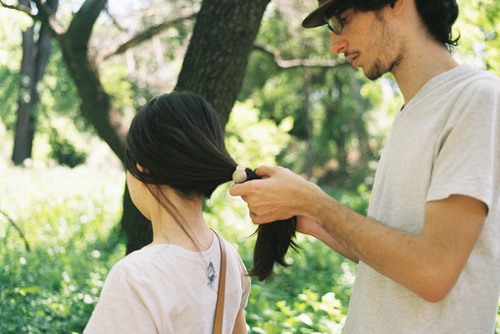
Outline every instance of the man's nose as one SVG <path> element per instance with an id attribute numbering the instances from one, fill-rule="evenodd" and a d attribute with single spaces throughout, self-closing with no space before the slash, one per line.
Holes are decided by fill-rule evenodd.
<path id="1" fill-rule="evenodd" d="M 333 54 L 338 55 L 345 52 L 347 49 L 348 43 L 345 38 L 341 36 L 334 33 L 331 33 L 330 42 L 330 50 Z"/>

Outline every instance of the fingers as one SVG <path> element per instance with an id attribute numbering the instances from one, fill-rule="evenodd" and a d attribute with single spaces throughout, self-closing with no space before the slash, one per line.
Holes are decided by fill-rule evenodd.
<path id="1" fill-rule="evenodd" d="M 249 193 L 253 186 L 252 182 L 257 182 L 260 180 L 251 180 L 243 183 L 236 183 L 230 187 L 229 194 L 232 196 L 243 196 Z M 262 165 L 255 170 L 255 173 L 261 178 L 266 178 L 270 177 L 274 174 L 277 167 Z"/>
<path id="2" fill-rule="evenodd" d="M 249 209 L 249 214 L 250 218 L 254 224 L 258 224 L 260 223 L 258 217 L 255 213 L 250 210 Z"/>
<path id="3" fill-rule="evenodd" d="M 272 215 L 258 215 L 254 212 L 249 209 L 249 213 L 250 219 L 251 219 L 253 224 L 258 225 L 270 223 L 278 220 L 282 220 L 286 218 L 277 218 Z"/>
<path id="4" fill-rule="evenodd" d="M 273 173 L 276 168 L 277 167 L 274 167 L 266 165 L 260 165 L 255 171 L 256 175 L 262 178 L 270 177 Z"/>
<path id="5" fill-rule="evenodd" d="M 283 201 L 283 195 L 278 191 L 284 188 L 280 185 L 287 183 L 282 179 L 287 177 L 287 170 L 281 167 L 269 166 L 264 165 L 257 168 L 255 172 L 261 179 L 247 181 L 243 183 L 233 184 L 229 190 L 230 196 L 240 196 L 248 205 L 250 218 L 254 224 L 263 224 L 290 217 L 291 212 L 282 205 L 277 205 Z"/>
<path id="6" fill-rule="evenodd" d="M 248 181 L 245 183 L 238 183 L 231 186 L 229 190 L 229 194 L 232 196 L 239 196 L 243 197 L 248 191 L 247 189 L 248 187 L 248 183 L 252 182 L 254 181 Z"/>

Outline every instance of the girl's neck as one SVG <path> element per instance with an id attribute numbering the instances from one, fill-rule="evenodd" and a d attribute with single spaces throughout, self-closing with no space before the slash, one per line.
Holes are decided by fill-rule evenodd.
<path id="1" fill-rule="evenodd" d="M 213 239 L 213 233 L 207 225 L 202 212 L 201 200 L 181 199 L 172 203 L 177 208 L 178 212 L 173 215 L 159 204 L 158 210 L 152 215 L 151 220 L 153 232 L 153 240 L 151 245 L 158 244 L 173 244 L 192 251 L 203 251 L 208 249 L 212 243 Z"/>

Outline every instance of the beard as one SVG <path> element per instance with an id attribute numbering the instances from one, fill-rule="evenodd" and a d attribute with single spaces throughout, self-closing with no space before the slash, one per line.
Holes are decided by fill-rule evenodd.
<path id="1" fill-rule="evenodd" d="M 371 80 L 376 80 L 382 76 L 390 70 L 384 65 L 382 63 L 378 58 L 370 69 L 366 69 L 365 72 L 366 77 Z"/>
<path id="2" fill-rule="evenodd" d="M 365 74 L 368 79 L 372 80 L 376 80 L 388 72 L 394 73 L 393 72 L 402 62 L 406 53 L 406 49 L 403 43 L 399 42 L 403 40 L 398 33 L 385 28 L 383 17 L 377 11 L 377 16 L 382 26 L 382 30 L 380 34 L 380 38 L 383 42 L 379 45 L 375 46 L 371 53 L 379 54 L 379 57 L 375 58 L 371 67 L 365 69 Z"/>
<path id="3" fill-rule="evenodd" d="M 389 72 L 393 72 L 393 70 L 401 63 L 403 56 L 402 58 L 401 54 L 388 64 L 384 64 L 380 59 L 376 59 L 370 69 L 366 69 L 365 72 L 366 77 L 371 80 L 376 80 L 385 74 Z"/>

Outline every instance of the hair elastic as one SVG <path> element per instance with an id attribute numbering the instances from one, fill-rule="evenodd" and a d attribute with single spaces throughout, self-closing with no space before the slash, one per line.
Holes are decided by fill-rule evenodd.
<path id="1" fill-rule="evenodd" d="M 246 181 L 247 179 L 247 175 L 246 170 L 245 172 L 246 167 L 241 165 L 237 165 L 235 170 L 232 175 L 232 178 L 235 183 L 241 183 Z"/>

